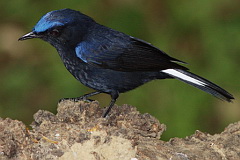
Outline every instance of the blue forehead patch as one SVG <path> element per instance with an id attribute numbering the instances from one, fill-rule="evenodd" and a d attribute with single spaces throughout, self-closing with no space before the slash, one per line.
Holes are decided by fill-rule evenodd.
<path id="1" fill-rule="evenodd" d="M 54 12 L 49 12 L 40 19 L 33 29 L 33 31 L 37 32 L 37 33 L 46 31 L 47 30 L 56 26 L 62 26 L 65 24 L 63 23 L 58 20 L 58 21 L 53 19 L 53 16 L 50 14 Z"/>
<path id="2" fill-rule="evenodd" d="M 36 25 L 33 30 L 34 31 L 38 33 L 40 32 L 44 32 L 50 28 L 54 27 L 55 26 L 63 26 L 63 23 L 58 22 L 54 22 L 46 21 L 44 23 L 40 23 L 39 24 L 40 20 Z"/>

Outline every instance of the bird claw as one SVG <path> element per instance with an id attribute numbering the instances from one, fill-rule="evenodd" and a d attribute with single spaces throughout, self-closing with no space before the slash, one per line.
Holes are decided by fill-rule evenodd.
<path id="1" fill-rule="evenodd" d="M 83 99 L 80 101 L 88 102 L 86 103 L 90 103 L 96 100 L 88 99 Z"/>
<path id="2" fill-rule="evenodd" d="M 83 97 L 78 97 L 76 98 L 64 98 L 60 99 L 58 103 L 60 103 L 67 100 L 69 101 L 76 102 L 83 101 L 89 103 L 93 102 L 95 100 L 89 99 L 87 99 Z"/>

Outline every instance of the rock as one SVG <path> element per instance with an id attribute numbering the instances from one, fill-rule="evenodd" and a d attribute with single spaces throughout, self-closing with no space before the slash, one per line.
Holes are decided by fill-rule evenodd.
<path id="1" fill-rule="evenodd" d="M 25 125 L 21 122 L 16 120 L 12 120 L 8 118 L 4 119 L 0 119 L 0 159 L 37 159 L 49 159 L 72 160 L 86 159 L 89 160 L 111 160 L 116 159 L 125 160 L 150 160 L 169 159 L 173 160 L 204 159 L 240 159 L 240 122 L 231 124 L 220 134 L 211 135 L 197 130 L 194 135 L 187 137 L 183 139 L 179 138 L 173 138 L 166 142 L 160 140 L 162 133 L 166 130 L 166 126 L 162 124 L 155 118 L 148 114 L 140 114 L 135 107 L 128 105 L 118 106 L 114 106 L 110 114 L 107 118 L 100 117 L 104 111 L 96 101 L 90 103 L 81 101 L 77 102 L 63 101 L 58 105 L 58 113 L 55 115 L 49 112 L 41 110 L 34 114 L 34 121 L 32 124 L 32 129 L 27 129 Z"/>

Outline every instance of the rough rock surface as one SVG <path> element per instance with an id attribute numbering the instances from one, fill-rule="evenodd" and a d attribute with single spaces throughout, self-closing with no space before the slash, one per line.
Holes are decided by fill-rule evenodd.
<path id="1" fill-rule="evenodd" d="M 128 105 L 118 106 L 114 106 L 110 116 L 105 119 L 100 117 L 105 109 L 99 107 L 99 105 L 96 101 L 89 103 L 81 101 L 79 102 L 64 101 L 59 104 L 57 116 L 47 111 L 40 110 L 34 116 L 34 121 L 32 124 L 32 129 L 27 129 L 25 125 L 21 122 L 16 120 L 12 120 L 8 118 L 4 119 L 0 119 L 0 159 L 13 159 L 26 160 L 50 159 L 73 160 L 159 160 L 163 159 L 180 160 L 197 159 L 201 160 L 208 159 L 240 159 L 240 121 L 229 125 L 222 133 L 218 134 L 212 135 L 198 131 L 193 135 L 183 139 L 179 138 L 173 138 L 167 142 L 160 140 L 160 137 L 166 128 L 164 124 L 160 124 L 158 120 L 148 114 L 141 114 L 133 107 Z"/>

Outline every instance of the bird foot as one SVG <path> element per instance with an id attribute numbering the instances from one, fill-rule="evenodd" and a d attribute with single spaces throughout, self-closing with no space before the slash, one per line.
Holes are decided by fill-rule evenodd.
<path id="1" fill-rule="evenodd" d="M 67 100 L 74 102 L 84 101 L 85 102 L 89 103 L 95 101 L 91 99 L 87 99 L 83 97 L 78 97 L 76 98 L 64 98 L 60 99 L 58 103 L 60 103 Z"/>

